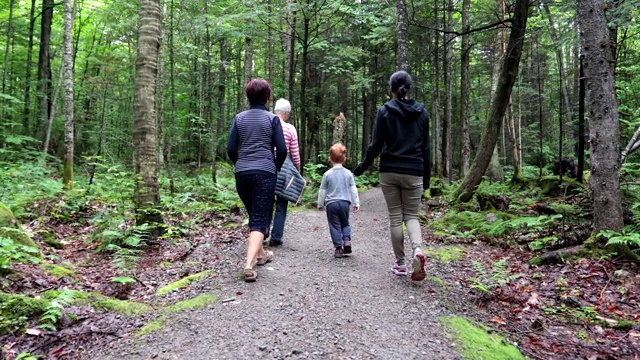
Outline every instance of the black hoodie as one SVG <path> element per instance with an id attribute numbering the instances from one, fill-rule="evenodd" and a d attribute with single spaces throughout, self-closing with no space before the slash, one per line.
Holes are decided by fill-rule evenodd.
<path id="1" fill-rule="evenodd" d="M 392 99 L 378 109 L 374 132 L 372 141 L 367 150 L 364 160 L 354 171 L 354 175 L 359 175 L 371 165 L 376 157 L 382 152 L 380 159 L 380 172 L 386 172 L 422 176 L 424 181 L 423 188 L 429 188 L 430 174 L 429 117 L 424 105 L 412 99 L 408 100 Z"/>

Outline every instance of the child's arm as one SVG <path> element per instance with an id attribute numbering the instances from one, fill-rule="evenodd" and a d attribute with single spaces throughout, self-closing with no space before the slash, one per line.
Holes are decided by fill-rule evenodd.
<path id="1" fill-rule="evenodd" d="M 356 184 L 353 175 L 353 173 L 350 180 L 350 183 L 351 203 L 353 204 L 354 212 L 358 213 L 360 205 L 359 202 L 359 197 Z"/>
<path id="2" fill-rule="evenodd" d="M 324 209 L 326 195 L 327 191 L 327 175 L 326 172 L 323 176 L 318 194 L 317 207 L 320 211 L 323 207 Z"/>

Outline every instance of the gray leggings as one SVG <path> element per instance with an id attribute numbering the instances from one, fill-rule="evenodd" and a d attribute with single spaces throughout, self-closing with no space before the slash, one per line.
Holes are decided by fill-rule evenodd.
<path id="1" fill-rule="evenodd" d="M 422 237 L 420 225 L 418 219 L 418 215 L 421 203 L 423 180 L 422 176 L 417 176 L 393 173 L 380 173 L 379 177 L 382 190 L 387 206 L 389 214 L 390 230 L 390 234 L 393 248 L 396 259 L 398 265 L 404 265 L 405 261 L 404 244 L 404 238 L 402 224 L 404 222 L 414 250 L 422 245 Z"/>

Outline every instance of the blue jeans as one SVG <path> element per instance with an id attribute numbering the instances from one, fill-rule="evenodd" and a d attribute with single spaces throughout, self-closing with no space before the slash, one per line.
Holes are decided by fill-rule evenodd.
<path id="1" fill-rule="evenodd" d="M 273 225 L 271 233 L 271 240 L 282 242 L 283 235 L 288 205 L 288 200 L 285 199 L 278 196 L 276 196 L 276 201 L 275 214 L 273 220 Z"/>
<path id="2" fill-rule="evenodd" d="M 351 228 L 349 224 L 350 201 L 338 200 L 327 205 L 326 208 L 327 217 L 332 241 L 335 248 L 343 248 L 343 240 L 351 240 Z"/>

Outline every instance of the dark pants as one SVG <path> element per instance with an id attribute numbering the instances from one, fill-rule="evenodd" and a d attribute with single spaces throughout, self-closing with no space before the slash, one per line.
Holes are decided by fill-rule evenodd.
<path id="1" fill-rule="evenodd" d="M 275 188 L 276 184 L 276 175 L 267 172 L 258 171 L 247 174 L 245 173 L 236 173 L 236 188 L 241 199 L 249 215 L 249 227 L 251 231 L 257 231 L 262 232 L 265 236 L 268 236 L 271 223 Z"/>
<path id="2" fill-rule="evenodd" d="M 350 201 L 340 200 L 331 203 L 326 206 L 326 211 L 332 240 L 335 248 L 343 248 L 343 241 L 347 240 L 351 241 L 351 228 L 349 224 Z"/>
<path id="3" fill-rule="evenodd" d="M 276 196 L 275 209 L 275 214 L 273 220 L 273 225 L 271 233 L 271 238 L 272 240 L 281 242 L 282 241 L 285 223 L 289 201 L 285 199 L 278 196 Z"/>

